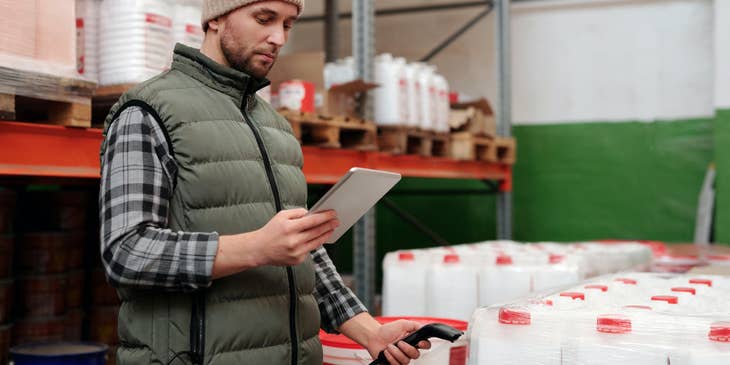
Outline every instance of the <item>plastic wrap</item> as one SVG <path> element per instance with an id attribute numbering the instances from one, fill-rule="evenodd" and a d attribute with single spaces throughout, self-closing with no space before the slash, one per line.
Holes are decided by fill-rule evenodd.
<path id="1" fill-rule="evenodd" d="M 166 0 L 115 0 L 113 1 L 103 1 L 100 8 L 99 81 L 100 85 L 109 85 L 139 82 L 156 75 L 169 67 L 171 60 L 173 44 L 173 2 Z"/>
<path id="2" fill-rule="evenodd" d="M 557 292 L 520 300 L 515 303 L 482 308 L 475 311 L 469 326 L 469 364 L 490 365 L 577 365 L 626 364 L 656 365 L 677 364 L 730 364 L 730 309 L 727 305 L 730 300 L 730 279 L 726 277 L 655 274 L 632 272 L 603 276 Z"/>
<path id="3" fill-rule="evenodd" d="M 474 308 L 512 300 L 535 293 L 575 284 L 586 278 L 627 270 L 645 270 L 649 268 L 652 258 L 652 250 L 646 245 L 628 242 L 607 244 L 600 243 L 560 244 L 553 243 L 523 244 L 507 241 L 499 241 L 417 250 L 391 252 L 386 255 L 383 262 L 383 314 L 388 316 L 401 315 L 433 316 L 468 320 Z"/>
<path id="4" fill-rule="evenodd" d="M 174 42 L 178 42 L 196 48 L 200 48 L 204 37 L 204 33 L 201 26 L 202 10 L 203 5 L 202 0 L 177 0 L 174 5 L 173 28 Z"/>
<path id="5" fill-rule="evenodd" d="M 96 82 L 98 81 L 99 45 L 99 8 L 102 0 L 76 0 L 76 25 L 77 37 L 76 41 L 77 71 L 81 75 Z"/>

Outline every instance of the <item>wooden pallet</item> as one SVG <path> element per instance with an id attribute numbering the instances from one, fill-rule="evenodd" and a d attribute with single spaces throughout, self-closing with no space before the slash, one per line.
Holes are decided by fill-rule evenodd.
<path id="1" fill-rule="evenodd" d="M 497 159 L 500 162 L 505 164 L 512 165 L 516 162 L 516 142 L 514 138 L 506 137 L 496 137 L 495 139 Z"/>
<path id="2" fill-rule="evenodd" d="M 342 116 L 326 116 L 313 113 L 307 113 L 283 109 L 279 112 L 289 121 L 296 137 L 304 145 L 311 145 L 328 148 L 338 148 L 364 150 L 377 150 L 377 129 L 374 123 L 370 121 Z"/>
<path id="3" fill-rule="evenodd" d="M 102 128 L 105 120 L 111 108 L 119 99 L 124 93 L 136 85 L 137 84 L 121 84 L 117 85 L 103 86 L 96 89 L 93 97 L 92 110 L 92 124 L 96 127 Z"/>
<path id="4" fill-rule="evenodd" d="M 490 162 L 498 162 L 496 144 L 494 139 L 485 137 L 476 136 L 468 132 L 457 132 L 451 134 L 450 147 L 450 154 L 452 158 L 460 160 L 474 160 Z"/>
<path id="5" fill-rule="evenodd" d="M 445 157 L 449 155 L 449 148 L 450 142 L 449 133 L 441 133 L 422 130 L 414 127 L 396 126 L 378 126 L 378 144 L 380 151 L 396 154 L 413 154 L 428 157 L 432 156 Z"/>
<path id="6" fill-rule="evenodd" d="M 89 127 L 91 123 L 91 97 L 96 84 L 87 80 L 62 77 L 4 67 L 0 67 L 0 80 L 4 80 L 0 85 L 0 119 L 7 120 L 30 122 L 40 122 L 51 124 L 78 127 Z"/>

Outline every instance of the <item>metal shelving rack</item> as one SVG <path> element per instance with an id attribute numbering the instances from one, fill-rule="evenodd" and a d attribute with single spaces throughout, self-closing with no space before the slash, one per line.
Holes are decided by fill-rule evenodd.
<path id="1" fill-rule="evenodd" d="M 92 128 L 77 128 L 38 124 L 0 121 L 0 180 L 64 181 L 74 184 L 93 184 L 99 177 L 99 147 L 102 140 L 101 130 Z M 498 238 L 511 238 L 511 207 L 512 169 L 510 165 L 477 161 L 458 161 L 446 158 L 425 158 L 420 156 L 406 155 L 395 156 L 386 153 L 339 150 L 333 154 L 331 149 L 304 146 L 303 150 L 305 163 L 304 172 L 308 183 L 319 184 L 332 184 L 352 166 L 356 166 L 400 172 L 405 177 L 448 178 L 472 179 L 494 182 L 493 187 L 499 194 L 497 207 L 498 219 Z M 509 40 L 509 0 L 475 1 L 441 5 L 430 5 L 414 10 L 400 8 L 384 10 L 376 13 L 395 14 L 414 11 L 435 11 L 481 5 L 491 7 L 478 15 L 483 18 L 494 6 L 498 11 L 498 53 L 500 57 L 500 96 L 498 122 L 498 132 L 502 135 L 510 135 Z M 373 209 L 354 227 L 354 270 L 357 286 L 357 294 L 369 307 L 373 308 L 375 284 L 375 213 Z M 374 50 L 374 0 L 353 0 L 353 47 L 359 74 L 370 80 Z M 326 0 L 329 12 L 327 29 L 333 32 L 336 27 L 331 24 L 344 15 L 336 12 L 337 0 Z M 428 56 L 445 47 L 472 25 L 476 23 L 475 18 L 435 48 Z M 403 211 L 401 216 L 411 223 L 418 224 Z M 335 44 L 327 46 L 330 57 L 336 48 Z M 325 37 L 336 44 L 338 38 L 330 34 Z"/>

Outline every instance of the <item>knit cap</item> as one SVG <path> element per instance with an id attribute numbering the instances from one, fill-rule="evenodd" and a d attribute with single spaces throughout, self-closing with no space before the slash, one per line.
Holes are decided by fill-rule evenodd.
<path id="1" fill-rule="evenodd" d="M 262 1 L 268 1 L 266 0 L 205 0 L 203 5 L 201 23 L 204 30 L 207 30 L 207 23 L 211 20 L 228 13 L 238 8 Z M 298 7 L 298 14 L 301 14 L 304 4 L 304 0 L 277 0 L 290 3 Z"/>

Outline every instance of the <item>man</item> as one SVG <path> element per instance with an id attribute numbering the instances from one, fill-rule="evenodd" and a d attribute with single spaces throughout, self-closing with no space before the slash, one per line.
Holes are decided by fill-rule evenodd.
<path id="1" fill-rule="evenodd" d="M 322 246 L 338 223 L 333 211 L 306 216 L 306 183 L 301 170 L 303 154 L 286 121 L 265 102 L 255 96 L 255 92 L 269 83 L 265 79 L 303 6 L 303 0 L 205 0 L 203 13 L 204 43 L 200 50 L 177 44 L 171 69 L 125 93 L 109 113 L 102 150 L 101 209 L 102 259 L 110 282 L 117 287 L 122 302 L 119 315 L 120 346 L 117 352 L 118 364 L 175 363 L 216 364 L 322 364 L 322 350 L 318 338 L 319 328 L 341 332 L 365 347 L 374 356 L 383 349 L 390 364 L 405 364 L 418 356 L 418 349 L 402 342 L 391 344 L 418 328 L 417 322 L 400 321 L 380 326 L 342 281 Z M 417 346 L 429 348 L 426 340 Z"/>

